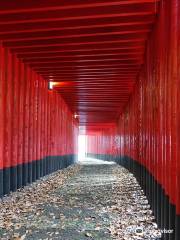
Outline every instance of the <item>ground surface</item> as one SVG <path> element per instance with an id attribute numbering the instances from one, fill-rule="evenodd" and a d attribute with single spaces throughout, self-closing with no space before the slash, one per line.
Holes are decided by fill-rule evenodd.
<path id="1" fill-rule="evenodd" d="M 38 240 L 45 239 L 75 240 L 88 239 L 110 240 L 111 239 L 157 239 L 158 233 L 157 227 L 151 214 L 148 203 L 134 177 L 125 169 L 115 164 L 107 164 L 104 162 L 92 161 L 91 164 L 84 162 L 80 165 L 76 165 L 64 170 L 51 175 L 3 199 L 0 205 L 0 239 L 17 239 L 21 240 L 26 239 Z"/>

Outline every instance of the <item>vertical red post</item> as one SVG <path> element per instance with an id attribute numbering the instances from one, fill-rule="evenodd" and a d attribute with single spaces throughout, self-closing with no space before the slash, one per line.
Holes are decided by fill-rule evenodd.
<path id="1" fill-rule="evenodd" d="M 32 71 L 30 71 L 29 74 L 29 96 L 30 100 L 29 105 L 29 126 L 28 130 L 29 142 L 29 152 L 28 154 L 29 158 L 28 156 L 29 161 L 27 162 L 29 162 L 28 167 L 28 182 L 31 183 L 32 181 L 32 168 L 33 152 L 33 117 L 32 119 L 33 111 L 33 101 L 34 95 L 33 86 L 32 75 Z"/>
<path id="2" fill-rule="evenodd" d="M 44 164 L 44 160 L 47 161 L 45 160 L 47 156 L 46 150 L 47 151 L 45 143 L 45 130 L 46 132 L 45 125 L 46 118 L 45 109 L 45 105 L 46 97 L 45 93 L 47 92 L 47 86 L 45 81 L 43 80 L 45 79 L 41 79 L 41 90 L 42 88 L 41 93 L 41 124 L 40 122 L 41 126 L 41 140 L 42 144 L 41 153 L 42 159 L 45 159 L 43 160 L 42 169 L 42 174 L 45 170 L 45 166 L 47 165 Z"/>
<path id="3" fill-rule="evenodd" d="M 32 142 L 33 140 L 32 145 L 32 181 L 34 182 L 36 179 L 36 104 L 37 92 L 37 88 L 36 75 L 34 71 L 32 71 L 32 92 L 33 96 L 32 101 L 32 116 L 31 114 L 32 122 Z"/>
<path id="4" fill-rule="evenodd" d="M 16 83 L 18 75 L 17 76 L 18 68 L 18 63 L 17 63 L 15 55 L 13 53 L 12 58 L 12 89 L 13 93 L 12 106 L 12 132 L 11 143 L 12 147 L 11 156 L 11 190 L 14 191 L 17 189 L 17 168 L 18 150 L 18 117 L 17 119 L 18 113 L 18 104 L 17 97 L 18 99 L 17 87 L 17 83 Z"/>
<path id="5" fill-rule="evenodd" d="M 178 28 L 177 37 L 177 102 L 176 111 L 177 117 L 176 115 L 177 127 L 177 141 L 176 152 L 177 156 L 176 167 L 176 191 L 176 221 L 175 225 L 176 233 L 175 232 L 176 238 L 174 239 L 178 240 L 180 235 L 180 150 L 179 152 L 180 146 L 180 109 L 179 105 L 180 99 L 180 93 L 179 89 L 180 83 L 180 28 Z M 177 19 L 179 19 L 180 17 L 180 4 L 178 0 L 177 0 L 175 5 L 177 9 Z M 178 20 L 178 25 L 180 24 Z"/>
<path id="6" fill-rule="evenodd" d="M 43 95 L 42 88 L 42 81 L 40 77 L 38 77 L 38 84 L 37 107 L 37 120 L 36 118 L 37 124 L 36 128 L 37 134 L 36 153 L 36 158 L 38 162 L 37 163 L 37 178 L 42 177 L 43 175 L 43 156 L 41 154 L 40 143 L 41 145 L 41 132 L 42 116 L 41 106 L 42 98 L 42 93 Z"/>
<path id="7" fill-rule="evenodd" d="M 30 113 L 29 115 L 30 106 L 30 81 L 29 77 L 30 75 L 30 71 L 31 71 L 29 67 L 25 65 L 24 80 L 25 87 L 24 88 L 24 110 L 23 108 L 24 115 L 23 113 L 24 119 L 24 123 L 23 140 L 24 145 L 23 148 L 23 157 L 24 161 L 23 168 L 23 185 L 26 185 L 28 182 L 28 177 L 29 159 L 29 121 Z"/>
<path id="8" fill-rule="evenodd" d="M 4 114 L 5 118 L 4 137 L 4 162 L 3 181 L 4 184 L 3 187 L 4 194 L 8 194 L 10 191 L 10 183 L 11 163 L 11 153 L 12 149 L 11 149 L 12 125 L 12 100 L 13 100 L 12 95 L 12 77 L 11 73 L 12 65 L 12 60 L 11 55 L 10 55 L 8 50 L 6 48 L 5 50 L 5 58 L 4 75 L 6 83 L 5 86 L 4 90 L 5 92 L 5 110 Z"/>
<path id="9" fill-rule="evenodd" d="M 0 44 L 0 115 L 1 113 L 0 122 L 0 197 L 4 196 L 3 195 L 3 169 L 4 151 L 4 135 L 5 119 L 4 114 L 3 114 L 5 110 L 5 94 L 6 94 L 4 90 L 5 88 L 4 68 L 4 49 Z"/>

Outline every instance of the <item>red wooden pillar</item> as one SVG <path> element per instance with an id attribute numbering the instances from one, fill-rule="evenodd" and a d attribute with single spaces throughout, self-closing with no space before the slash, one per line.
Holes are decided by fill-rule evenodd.
<path id="1" fill-rule="evenodd" d="M 56 111 L 57 105 L 57 95 L 56 91 L 53 95 L 53 107 L 54 117 L 53 132 L 54 137 L 53 142 L 53 171 L 57 170 L 56 169 L 57 151 L 57 147 L 56 149 L 57 143 L 57 126 L 56 128 L 57 124 L 57 109 Z"/>
<path id="2" fill-rule="evenodd" d="M 58 145 L 58 169 L 61 169 L 61 160 L 62 162 L 61 155 L 61 121 L 60 123 L 61 119 L 60 113 L 61 103 L 61 99 L 62 98 L 58 97 L 58 110 L 57 108 L 58 114 L 58 141 L 57 139 Z"/>
<path id="3" fill-rule="evenodd" d="M 63 152 L 63 136 L 62 121 L 62 107 L 63 101 L 61 97 L 60 102 L 60 109 L 59 107 L 60 114 L 59 112 L 60 116 L 59 123 L 59 127 L 60 131 L 59 129 L 60 133 L 60 156 L 61 154 L 60 168 L 63 168 L 63 158 L 62 160 Z"/>
<path id="4" fill-rule="evenodd" d="M 23 161 L 23 149 L 24 145 L 23 140 L 24 120 L 24 111 L 23 113 L 24 107 L 24 69 L 24 64 L 22 64 L 19 60 L 19 69 L 17 83 L 18 91 L 19 95 L 19 99 L 18 104 L 19 102 L 18 117 L 19 124 L 18 133 L 18 158 L 17 175 L 17 186 L 19 189 L 22 185 L 22 175 L 23 167 L 22 169 Z"/>
<path id="5" fill-rule="evenodd" d="M 52 150 L 52 146 L 51 142 L 52 142 L 51 126 L 53 123 L 51 120 L 52 116 L 51 112 L 52 114 L 51 103 L 52 93 L 53 92 L 49 91 L 48 98 L 48 124 L 49 122 L 48 127 L 48 151 L 47 166 L 47 173 L 48 175 L 51 171 L 51 158 Z"/>
<path id="6" fill-rule="evenodd" d="M 42 176 L 41 173 L 41 164 L 40 147 L 40 140 L 41 142 L 40 135 L 40 130 L 39 132 L 40 126 L 40 116 L 41 112 L 40 103 L 41 87 L 40 77 L 37 74 L 36 77 L 36 105 L 35 103 L 36 107 L 36 147 L 35 145 L 36 149 L 36 178 L 38 179 Z"/>
<path id="7" fill-rule="evenodd" d="M 44 155 L 45 153 L 45 160 L 46 158 L 45 164 L 46 164 L 44 169 L 46 170 L 44 171 L 48 171 L 48 162 L 50 158 L 50 128 L 51 122 L 50 107 L 51 109 L 50 102 L 50 95 L 52 94 L 50 90 L 48 90 L 48 84 L 45 80 L 43 83 L 44 89 L 44 107 L 45 119 L 45 123 L 44 127 L 46 128 L 45 131 L 45 135 L 46 139 L 45 141 L 46 147 Z"/>
<path id="8" fill-rule="evenodd" d="M 177 46 L 177 103 L 178 103 L 176 107 L 177 121 L 177 143 L 176 150 L 177 155 L 176 170 L 176 193 L 176 224 L 175 228 L 176 230 L 176 234 L 175 232 L 176 238 L 174 239 L 178 240 L 180 235 L 180 150 L 179 152 L 180 146 L 180 109 L 179 105 L 180 99 L 180 93 L 179 89 L 180 83 L 180 23 L 178 20 L 178 30 L 177 35 L 178 39 Z M 177 15 L 177 19 L 179 19 L 180 17 L 180 4 L 178 0 L 176 2 L 177 11 L 178 9 Z"/>
<path id="9" fill-rule="evenodd" d="M 11 151 L 12 151 L 11 147 L 12 145 L 11 144 L 12 124 L 12 102 L 13 98 L 12 86 L 12 60 L 11 56 L 8 50 L 6 48 L 5 50 L 5 58 L 4 75 L 6 82 L 4 90 L 5 92 L 5 110 L 4 114 L 5 118 L 4 134 L 4 162 L 3 181 L 4 183 L 3 188 L 4 194 L 6 194 L 10 192 L 10 182 L 11 162 Z"/>
<path id="10" fill-rule="evenodd" d="M 32 181 L 32 168 L 33 152 L 33 120 L 32 116 L 33 112 L 33 101 L 34 95 L 33 86 L 32 75 L 32 71 L 30 71 L 29 74 L 29 96 L 30 100 L 29 107 L 29 126 L 28 130 L 29 130 L 28 134 L 29 138 L 29 151 L 28 155 L 29 160 L 28 163 L 29 161 L 28 168 L 28 182 L 31 183 Z"/>
<path id="11" fill-rule="evenodd" d="M 48 153 L 49 155 L 48 150 L 48 145 L 49 141 L 48 136 L 48 128 L 49 124 L 48 119 L 48 94 L 49 96 L 48 88 L 48 84 L 45 80 L 44 85 L 44 97 L 45 117 L 44 121 L 45 135 L 45 154 L 42 159 L 43 159 L 43 175 L 45 175 L 47 171 L 47 165 Z"/>
<path id="12" fill-rule="evenodd" d="M 44 175 L 46 174 L 47 164 L 48 155 L 47 152 L 47 146 L 46 142 L 47 142 L 46 136 L 47 128 L 47 105 L 48 91 L 47 82 L 42 79 L 42 106 L 41 104 L 42 110 L 42 123 L 41 121 L 42 133 L 42 151 L 43 163 L 42 168 L 43 166 L 43 171 Z M 50 122 L 49 123 L 50 125 Z"/>
<path id="13" fill-rule="evenodd" d="M 54 124 L 53 108 L 53 94 L 52 91 L 49 97 L 49 123 L 50 121 L 49 128 L 50 143 L 49 162 L 49 172 L 52 172 L 53 165 L 52 164 L 53 148 L 53 127 L 52 127 Z"/>
<path id="14" fill-rule="evenodd" d="M 36 75 L 34 71 L 32 71 L 32 87 L 33 85 L 32 90 L 33 95 L 32 108 L 32 116 L 31 114 L 32 122 L 32 141 L 33 139 L 32 148 L 32 152 L 33 150 L 32 155 L 32 179 L 33 183 L 35 181 L 37 176 L 36 175 L 36 160 L 37 162 L 36 157 L 36 133 L 37 135 L 36 130 L 36 109 L 37 93 L 37 86 Z"/>
<path id="15" fill-rule="evenodd" d="M 34 112 L 34 118 L 35 124 L 34 129 L 35 133 L 34 137 L 35 139 L 35 143 L 34 147 L 35 151 L 35 156 L 34 158 L 36 162 L 35 167 L 36 165 L 36 179 L 39 179 L 40 177 L 40 170 L 41 172 L 40 166 L 41 166 L 39 150 L 39 143 L 40 139 L 39 134 L 39 114 L 40 109 L 39 107 L 40 99 L 40 95 L 44 93 L 41 92 L 40 85 L 40 77 L 36 74 L 34 74 L 35 88 L 35 95 Z"/>
<path id="16" fill-rule="evenodd" d="M 164 16 L 164 11 L 162 11 L 161 16 L 159 20 L 159 25 L 161 25 L 161 27 L 157 33 L 155 34 L 158 34 L 157 37 L 160 41 L 157 41 L 157 45 L 156 49 L 158 50 L 157 62 L 158 72 L 157 79 L 158 97 L 157 102 L 158 100 L 158 115 L 159 117 L 157 121 L 158 133 L 158 139 L 156 148 L 157 148 L 158 165 L 157 166 L 157 183 L 158 187 L 157 192 L 158 190 L 157 197 L 157 211 L 158 223 L 161 227 L 162 225 L 162 219 L 161 214 L 163 217 L 163 198 L 164 178 L 164 126 L 164 109 L 163 105 L 164 99 L 164 76 L 163 72 L 164 60 L 164 48 L 161 47 L 162 42 L 164 38 L 164 23 L 165 25 Z"/>
<path id="17" fill-rule="evenodd" d="M 57 100 L 56 107 L 57 105 L 56 112 L 57 123 L 56 128 L 56 169 L 57 171 L 60 167 L 59 168 L 60 162 L 60 151 L 59 153 L 60 141 L 59 143 L 60 138 L 59 125 L 60 125 L 59 112 L 60 108 L 59 110 L 60 107 L 59 104 L 60 100 L 59 102 L 59 96 L 57 93 Z"/>
<path id="18" fill-rule="evenodd" d="M 43 108 L 44 94 L 44 82 L 42 78 L 40 78 L 39 85 L 39 89 L 40 93 L 39 98 L 39 110 L 38 114 L 39 118 L 38 122 L 39 124 L 38 130 L 39 134 L 39 156 L 41 160 L 40 169 L 40 175 L 43 175 L 43 170 L 45 165 L 44 164 L 44 160 L 45 158 L 43 150 L 43 130 L 44 114 Z"/>
<path id="19" fill-rule="evenodd" d="M 54 125 L 53 123 L 52 128 L 53 142 L 52 140 L 53 155 L 52 159 L 53 165 L 53 169 L 52 171 L 56 170 L 55 169 L 55 164 L 56 148 L 56 126 L 55 128 L 56 124 L 56 106 L 55 108 L 56 104 L 56 93 L 53 93 L 53 100 L 52 105 L 53 113 Z"/>
<path id="20" fill-rule="evenodd" d="M 23 83 L 24 87 L 23 88 L 23 96 L 24 100 L 23 109 L 23 160 L 22 177 L 22 182 L 23 186 L 27 184 L 28 180 L 28 136 L 29 118 L 29 78 L 28 80 L 29 69 L 25 64 L 24 66 L 24 72 Z"/>
<path id="21" fill-rule="evenodd" d="M 163 6 L 161 3 L 161 9 L 160 7 L 161 12 L 159 26 L 159 30 L 158 39 L 160 51 L 160 66 L 159 70 L 160 78 L 160 103 L 159 101 L 160 107 L 160 115 L 161 137 L 161 147 L 162 151 L 161 160 L 162 158 L 161 164 L 162 168 L 160 169 L 161 173 L 161 228 L 164 228 L 165 214 L 165 198 L 164 200 L 166 188 L 167 176 L 166 169 L 167 171 L 166 152 L 166 140 L 167 142 L 166 135 L 166 127 L 167 123 L 166 118 L 166 109 L 167 111 L 166 104 L 166 73 L 165 71 L 167 59 L 166 56 L 167 35 L 165 29 L 165 27 L 167 19 L 165 9 L 165 2 L 163 2 Z"/>
<path id="22" fill-rule="evenodd" d="M 19 94 L 17 86 L 18 74 L 18 63 L 16 60 L 16 56 L 14 55 L 12 55 L 12 65 L 13 63 L 12 70 L 12 82 L 13 96 L 12 103 L 13 101 L 12 116 L 12 133 L 11 142 L 12 146 L 11 159 L 11 190 L 14 191 L 17 189 L 17 169 L 18 151 L 18 128 L 19 124 L 18 117 L 18 108 L 19 110 L 18 102 Z"/>
<path id="23" fill-rule="evenodd" d="M 176 202 L 176 186 L 177 184 L 176 179 L 177 169 L 177 165 L 178 157 L 177 159 L 178 147 L 177 149 L 178 131 L 177 127 L 178 121 L 178 114 L 177 110 L 178 106 L 178 101 L 177 97 L 178 93 L 178 56 L 177 58 L 178 50 L 178 44 L 177 46 L 178 40 L 178 1 L 176 0 L 172 0 L 171 2 L 170 17 L 170 44 L 169 49 L 170 47 L 169 58 L 169 78 L 171 89 L 170 87 L 171 93 L 171 113 L 170 111 L 171 117 L 171 152 L 170 165 L 170 169 L 169 171 L 171 175 L 170 182 L 170 195 L 169 218 L 169 229 L 173 229 L 173 234 L 170 234 L 170 238 L 168 239 L 172 240 L 175 239 L 175 222 L 176 208 L 175 210 Z"/>
<path id="24" fill-rule="evenodd" d="M 65 154 L 64 147 L 65 136 L 64 131 L 65 133 L 65 128 L 64 123 L 65 125 L 64 110 L 64 101 L 62 100 L 61 115 L 61 126 L 62 140 L 62 147 L 61 145 L 62 151 L 62 156 L 66 155 Z M 64 156 L 62 159 L 62 165 L 64 168 Z"/>
<path id="25" fill-rule="evenodd" d="M 38 162 L 37 165 L 37 173 L 38 177 L 42 177 L 43 175 L 43 166 L 44 162 L 43 155 L 41 153 L 41 140 L 42 142 L 41 135 L 41 127 L 43 119 L 42 118 L 42 105 L 41 107 L 42 99 L 42 94 L 43 96 L 42 90 L 43 92 L 42 85 L 42 80 L 40 76 L 38 79 L 38 91 L 37 108 L 37 139 L 36 150 L 37 154 L 36 157 Z"/>
<path id="26" fill-rule="evenodd" d="M 165 116 L 164 114 L 165 120 L 165 134 L 166 132 L 165 139 L 165 168 L 165 189 L 164 208 L 164 228 L 169 229 L 169 207 L 170 187 L 170 178 L 171 174 L 170 170 L 171 154 L 171 105 L 170 101 L 171 97 L 171 84 L 170 79 L 171 77 L 169 73 L 169 69 L 170 45 L 170 29 L 170 12 L 171 6 L 170 1 L 166 3 L 165 11 L 165 15 L 167 20 L 166 23 L 166 37 L 164 41 L 165 54 L 164 77 L 164 82 L 165 100 L 164 105 L 165 103 Z M 164 238 L 167 239 L 167 235 L 165 235 Z"/>
<path id="27" fill-rule="evenodd" d="M 5 94 L 6 94 L 4 90 L 5 88 L 4 68 L 4 49 L 0 44 L 0 116 L 1 114 L 0 121 L 0 197 L 4 196 L 3 195 L 3 172 L 4 148 L 4 136 L 5 118 L 4 114 L 5 110 Z"/>

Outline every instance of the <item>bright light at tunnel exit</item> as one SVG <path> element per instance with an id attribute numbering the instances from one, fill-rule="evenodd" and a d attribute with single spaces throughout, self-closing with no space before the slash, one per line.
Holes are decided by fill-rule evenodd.
<path id="1" fill-rule="evenodd" d="M 79 161 L 83 162 L 81 161 L 85 160 L 86 146 L 86 135 L 79 135 L 78 138 L 78 161 Z"/>

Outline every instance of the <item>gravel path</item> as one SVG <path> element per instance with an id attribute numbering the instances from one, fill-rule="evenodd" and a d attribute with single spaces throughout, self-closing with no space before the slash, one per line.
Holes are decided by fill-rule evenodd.
<path id="1" fill-rule="evenodd" d="M 123 168 L 115 164 L 97 161 L 90 164 L 87 161 L 82 164 L 72 166 L 66 169 L 48 176 L 29 186 L 4 198 L 0 203 L 0 239 L 16 239 L 21 240 L 26 239 L 31 240 L 51 239 L 70 240 L 93 239 L 105 240 L 116 239 L 128 240 L 135 239 L 157 239 L 160 235 L 150 209 L 147 201 L 133 175 Z"/>

